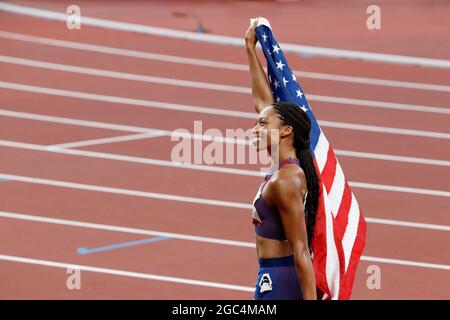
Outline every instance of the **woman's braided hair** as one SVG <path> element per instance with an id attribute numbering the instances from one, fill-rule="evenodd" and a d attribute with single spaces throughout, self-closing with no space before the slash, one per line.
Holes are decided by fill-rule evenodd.
<path id="1" fill-rule="evenodd" d="M 305 174 L 308 192 L 307 195 L 305 209 L 305 215 L 308 241 L 308 245 L 311 251 L 311 247 L 314 231 L 319 195 L 319 188 L 318 177 L 315 168 L 312 156 L 309 150 L 310 146 L 310 139 L 311 121 L 304 111 L 298 106 L 292 103 L 286 102 L 275 102 L 273 106 L 283 124 L 291 126 L 293 128 L 294 140 L 294 147 L 296 151 L 296 155 L 300 165 Z"/>

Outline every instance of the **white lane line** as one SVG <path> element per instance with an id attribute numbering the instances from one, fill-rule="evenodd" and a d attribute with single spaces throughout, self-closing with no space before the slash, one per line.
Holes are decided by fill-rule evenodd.
<path id="1" fill-rule="evenodd" d="M 100 69 L 75 66 L 28 59 L 24 59 L 0 55 L 0 62 L 38 68 L 60 71 L 87 75 L 137 81 L 167 85 L 172 85 L 200 89 L 217 90 L 219 91 L 245 93 L 246 94 L 251 93 L 251 89 L 246 87 L 242 87 L 231 85 L 227 85 L 205 82 L 200 82 L 187 80 L 159 77 L 146 75 L 136 74 Z"/>
<path id="2" fill-rule="evenodd" d="M 37 265 L 67 269 L 68 268 L 77 269 L 82 271 L 99 273 L 120 276 L 167 282 L 177 283 L 197 286 L 208 287 L 231 290 L 238 291 L 253 292 L 255 289 L 251 287 L 214 282 L 177 277 L 135 272 L 113 269 L 90 266 L 73 263 L 62 262 L 14 256 L 6 255 L 0 255 L 0 260 Z"/>
<path id="3" fill-rule="evenodd" d="M 151 138 L 165 136 L 165 132 L 153 131 L 155 132 L 142 133 L 130 135 L 110 137 L 106 138 L 94 139 L 74 142 L 59 144 L 52 145 L 46 147 L 51 150 L 51 149 L 66 148 L 64 149 L 97 145 L 114 143 L 118 142 L 133 141 Z"/>
<path id="4" fill-rule="evenodd" d="M 23 112 L 14 111 L 5 109 L 0 109 L 0 114 L 1 116 L 38 121 L 70 125 L 87 127 L 101 129 L 107 129 L 112 130 L 133 132 L 140 133 L 144 133 L 153 132 L 157 130 L 157 129 L 142 127 L 111 123 L 93 121 L 70 118 L 61 117 L 46 115 Z"/>
<path id="5" fill-rule="evenodd" d="M 186 80 L 129 73 L 100 69 L 61 64 L 35 60 L 25 59 L 8 56 L 0 55 L 0 62 L 59 71 L 73 73 L 102 77 L 112 78 L 116 79 L 137 81 L 157 84 L 178 86 L 206 90 L 212 90 L 235 93 L 247 94 L 251 94 L 251 88 L 239 86 L 197 81 Z M 308 94 L 308 100 L 338 104 L 377 108 L 395 109 L 399 110 L 423 112 L 435 113 L 450 114 L 450 108 L 398 103 L 370 100 Z"/>
<path id="6" fill-rule="evenodd" d="M 390 264 L 394 264 L 399 265 L 417 267 L 434 269 L 449 270 L 450 270 L 450 265 L 438 264 L 421 262 L 396 259 L 384 258 L 366 256 L 362 256 L 361 259 L 362 261 L 375 262 Z"/>
<path id="7" fill-rule="evenodd" d="M 450 197 L 450 191 L 436 190 L 419 188 L 415 188 L 398 186 L 379 184 L 368 183 L 358 182 L 349 181 L 349 185 L 354 188 L 359 188 L 375 190 L 380 190 L 397 192 L 408 193 L 437 196 Z"/>
<path id="8" fill-rule="evenodd" d="M 235 202 L 201 198 L 168 194 L 158 193 L 127 189 L 85 184 L 72 182 L 38 178 L 25 176 L 13 175 L 0 173 L 0 178 L 21 182 L 35 184 L 59 187 L 82 190 L 116 194 L 130 196 L 140 197 L 164 200 L 192 203 L 215 206 L 219 206 L 244 209 L 251 209 L 252 205 L 245 203 L 241 203 Z"/>
<path id="9" fill-rule="evenodd" d="M 450 133 L 446 133 L 429 131 L 408 129 L 401 129 L 397 128 L 376 126 L 356 124 L 352 123 L 336 122 L 322 120 L 318 121 L 321 126 L 326 127 L 353 130 L 365 131 L 382 133 L 389 134 L 393 134 L 413 136 L 432 138 L 443 139 L 450 139 Z"/>
<path id="10" fill-rule="evenodd" d="M 47 146 L 4 140 L 0 140 L 0 146 L 22 149 L 54 153 L 85 157 L 111 160 L 143 164 L 186 169 L 210 172 L 248 176 L 262 177 L 266 174 L 261 171 L 249 170 L 232 168 L 219 166 L 185 163 L 156 159 L 116 154 L 106 153 L 86 150 L 55 148 Z"/>
<path id="11" fill-rule="evenodd" d="M 390 54 L 328 48 L 284 43 L 279 43 L 285 52 L 289 52 L 330 57 L 344 58 L 389 63 L 440 68 L 450 68 L 450 61 L 448 60 Z M 243 47 L 244 45 L 242 38 L 232 37 L 175 30 L 166 28 L 155 27 L 138 24 L 121 22 L 111 20 L 88 17 L 83 15 L 81 19 L 83 25 L 105 28 L 115 30 L 174 38 L 218 44 Z M 53 11 L 1 2 L 0 9 L 13 13 L 53 20 L 66 22 L 67 18 L 66 14 Z"/>
<path id="12" fill-rule="evenodd" d="M 105 129 L 146 133 L 147 132 L 159 132 L 159 134 L 166 136 L 178 136 L 176 133 L 157 129 L 132 126 L 128 126 L 102 122 L 89 121 L 62 117 L 51 116 L 0 109 L 0 116 L 4 116 L 31 120 L 73 125 Z M 335 149 L 334 151 L 336 155 L 351 157 L 402 162 L 441 166 L 450 166 L 450 161 L 413 157 L 363 152 Z M 220 137 L 205 135 L 192 135 L 193 140 L 211 141 L 219 139 Z M 241 139 L 237 139 L 232 141 L 224 140 L 225 143 L 230 143 L 244 145 L 248 145 L 249 141 Z M 10 145 L 14 146 L 14 142 L 10 141 L 6 141 L 6 143 L 13 143 Z M 21 147 L 18 143 L 16 147 Z M 38 148 L 42 146 L 35 145 Z"/>
<path id="13" fill-rule="evenodd" d="M 171 104 L 169 108 L 158 102 L 145 100 L 119 97 L 64 90 L 26 85 L 22 84 L 5 82 L 0 81 L 0 88 L 52 95 L 75 98 L 106 102 L 118 104 L 124 104 L 148 107 L 154 108 L 158 108 L 201 113 L 208 114 L 218 115 L 237 116 L 237 112 L 221 109 L 187 106 L 191 109 L 184 108 L 179 105 Z M 450 139 L 450 133 L 405 129 L 387 127 L 347 123 L 331 121 L 318 120 L 319 125 L 323 127 L 329 127 L 361 131 L 376 132 L 392 134 L 406 135 L 426 137 L 442 139 Z M 246 118 L 255 119 L 255 113 L 238 112 Z"/>
<path id="14" fill-rule="evenodd" d="M 96 101 L 98 101 L 119 104 L 123 104 L 144 107 L 180 111 L 214 115 L 252 119 L 256 119 L 256 114 L 252 112 L 235 111 L 231 110 L 216 108 L 203 107 L 160 102 L 140 99 L 103 95 L 91 93 L 50 88 L 0 81 L 0 88 L 30 92 L 35 93 L 51 95 Z"/>
<path id="15" fill-rule="evenodd" d="M 418 228 L 435 230 L 446 231 L 450 231 L 450 226 L 446 225 L 427 224 L 407 221 L 401 221 L 389 219 L 385 219 L 375 218 L 365 217 L 366 222 L 371 223 L 387 225 L 398 226 L 413 228 Z"/>
<path id="16" fill-rule="evenodd" d="M 352 83 L 383 86 L 390 87 L 409 89 L 426 90 L 431 91 L 450 92 L 450 86 L 446 85 L 440 85 L 423 83 L 392 80 L 373 78 L 350 76 L 334 74 L 329 74 L 313 72 L 301 71 L 295 71 L 294 73 L 300 78 L 308 78 L 321 80 L 336 81 Z"/>
<path id="17" fill-rule="evenodd" d="M 64 181 L 26 176 L 13 175 L 4 173 L 0 173 L 0 179 L 4 179 L 27 183 L 45 185 L 59 187 L 116 194 L 166 200 L 192 203 L 216 206 L 220 206 L 244 209 L 250 209 L 254 206 L 248 203 L 244 203 L 194 197 L 142 191 L 121 188 L 109 187 Z M 378 190 L 426 195 L 445 197 L 450 197 L 450 191 L 435 190 L 416 188 L 395 186 L 356 182 L 349 182 L 349 185 L 354 188 L 361 188 L 373 190 Z"/>
<path id="18" fill-rule="evenodd" d="M 441 166 L 450 166 L 450 161 L 446 160 L 426 159 L 427 158 L 412 157 L 392 155 L 375 153 L 360 152 L 356 151 L 341 150 L 335 149 L 334 151 L 336 155 L 360 158 L 373 159 L 381 160 L 402 162 L 411 163 L 432 165 Z"/>
<path id="19" fill-rule="evenodd" d="M 243 139 L 236 139 L 218 136 L 188 133 L 189 132 L 162 130 L 158 129 L 134 126 L 125 125 L 101 122 L 91 121 L 76 119 L 35 114 L 31 113 L 18 112 L 0 109 L 0 116 L 12 117 L 37 121 L 41 121 L 64 124 L 104 129 L 108 129 L 141 133 L 147 133 L 154 132 L 161 136 L 173 137 L 207 141 L 216 141 L 226 143 L 242 145 L 250 145 L 250 141 Z"/>
<path id="20" fill-rule="evenodd" d="M 62 154 L 85 157 L 118 161 L 151 165 L 167 167 L 178 168 L 210 172 L 248 176 L 262 177 L 266 174 L 263 171 L 239 169 L 220 166 L 184 163 L 180 163 L 172 161 L 157 159 L 124 155 L 99 152 L 87 150 L 57 148 L 52 148 L 47 146 L 34 144 L 4 140 L 0 140 L 0 146 L 7 147 L 29 150 Z"/>
<path id="21" fill-rule="evenodd" d="M 180 163 L 169 161 L 156 159 L 135 157 L 131 156 L 111 154 L 85 150 L 54 148 L 50 148 L 46 146 L 24 143 L 4 140 L 0 140 L 0 146 L 16 148 L 30 150 L 63 154 L 101 159 L 120 161 L 168 167 L 187 169 L 218 173 L 242 175 L 248 176 L 261 177 L 265 175 L 265 173 L 261 171 L 230 168 L 218 166 L 204 165 L 198 164 Z M 367 189 L 391 191 L 430 195 L 441 196 L 448 196 L 449 192 L 445 191 L 395 186 L 348 181 L 349 185 L 353 187 L 357 187 Z"/>
<path id="22" fill-rule="evenodd" d="M 175 233 L 118 226 L 109 225 L 72 220 L 46 217 L 14 212 L 0 211 L 0 217 L 14 219 L 38 222 L 70 226 L 93 229 L 110 231 L 142 235 L 162 237 L 169 237 L 169 238 L 207 243 L 231 246 L 242 247 L 255 248 L 255 243 L 251 242 L 231 240 L 201 236 L 197 236 Z M 450 232 L 450 226 L 442 225 L 419 223 L 405 221 L 365 217 L 366 222 L 410 228 L 427 229 Z"/>
<path id="23" fill-rule="evenodd" d="M 38 222 L 61 225 L 69 226 L 92 229 L 109 231 L 141 235 L 162 237 L 206 243 L 230 246 L 241 247 L 255 248 L 255 244 L 251 242 L 239 241 L 222 239 L 209 237 L 188 235 L 184 234 L 175 233 L 133 228 L 109 225 L 72 220 L 54 218 L 11 212 L 0 211 L 0 217 L 14 219 Z"/>
<path id="24" fill-rule="evenodd" d="M 67 48 L 112 55 L 158 61 L 171 63 L 175 63 L 205 67 L 248 72 L 248 65 L 202 59 L 191 58 L 141 51 L 89 44 L 28 35 L 5 31 L 0 31 L 0 37 L 2 38 L 27 42 L 63 48 Z M 401 88 L 445 92 L 450 92 L 450 86 L 415 82 L 411 82 L 373 78 L 362 77 L 323 73 L 304 71 L 293 71 L 296 76 L 303 78 L 307 78 L 321 80 L 362 84 Z"/>
<path id="25" fill-rule="evenodd" d="M 207 237 L 195 236 L 183 234 L 155 231 L 108 225 L 71 220 L 46 217 L 0 211 L 0 217 L 29 221 L 46 223 L 69 226 L 92 229 L 119 232 L 144 235 L 169 237 L 176 239 L 206 243 L 255 249 L 256 245 L 252 242 L 248 242 L 222 239 Z M 450 270 L 448 265 L 426 263 L 414 261 L 363 256 L 361 260 L 370 261 L 375 261 L 410 266 L 415 266 L 427 268 Z M 431 229 L 436 229 L 435 227 L 447 227 L 447 229 L 437 229 L 448 231 L 448 226 L 430 225 Z M 397 221 L 393 220 L 391 221 L 402 223 L 402 221 Z M 418 226 L 414 226 L 413 227 L 418 228 Z"/>
<path id="26" fill-rule="evenodd" d="M 339 97 L 332 97 L 317 95 L 312 95 L 308 95 L 308 100 L 339 104 L 359 106 L 375 108 L 383 108 L 387 109 L 400 110 L 422 112 L 434 113 L 445 114 L 450 114 L 450 108 L 440 107 L 436 107 L 419 105 L 398 103 L 370 100 L 362 99 L 358 99 Z"/>

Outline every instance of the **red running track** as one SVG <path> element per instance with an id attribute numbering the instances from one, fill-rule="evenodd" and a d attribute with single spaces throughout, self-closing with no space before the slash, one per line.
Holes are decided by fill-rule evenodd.
<path id="1" fill-rule="evenodd" d="M 188 112 L 78 98 L 2 87 L 0 93 L 0 173 L 19 177 L 0 182 L 0 274 L 0 298 L 58 299 L 62 298 L 207 299 L 251 299 L 257 268 L 248 205 L 261 178 L 255 175 L 169 167 L 170 153 L 175 143 L 164 137 L 73 147 L 77 154 L 63 154 L 44 148 L 50 145 L 129 135 L 148 129 L 174 130 L 182 127 L 193 131 L 193 121 L 202 120 L 204 129 L 250 128 L 254 122 L 251 118 L 200 112 Z M 368 220 L 367 246 L 355 282 L 353 299 L 448 299 L 450 262 L 449 239 L 449 165 L 450 155 L 448 103 L 450 94 L 448 90 L 433 91 L 304 78 L 300 81 L 309 94 L 440 108 L 441 112 L 425 112 L 318 101 L 310 101 L 320 121 L 363 125 L 362 129 L 323 127 L 334 149 L 370 154 L 369 158 L 338 154 L 339 160 L 349 181 L 369 184 L 364 188 L 356 186 L 352 188 Z M 250 94 L 244 93 L 98 76 L 0 62 L 0 82 L 167 103 L 252 113 Z M 51 46 L 0 37 L 0 55 L 31 60 L 165 78 L 235 86 L 245 91 L 250 79 L 246 72 L 134 58 Z M 58 23 L 1 12 L 1 31 L 170 55 L 246 64 L 243 49 L 84 27 L 81 32 L 70 32 Z M 288 55 L 291 67 L 296 70 L 450 86 L 448 70 Z M 82 255 L 76 252 L 79 247 L 95 248 L 150 238 L 159 232 L 172 233 L 172 238 L 158 242 Z M 411 43 L 380 42 L 380 52 L 391 49 L 395 53 L 447 58 L 435 50 L 419 52 Z M 65 264 L 94 267 L 96 271 L 82 271 L 82 290 L 67 290 Z M 93 1 L 81 5 L 94 16 L 120 20 L 124 6 L 111 6 L 106 14 Z M 366 286 L 368 266 L 380 266 L 382 278 L 381 290 L 371 290 Z M 277 16 L 272 22 L 285 42 L 298 42 Z M 213 27 L 224 34 L 239 36 L 219 19 Z M 143 23 L 142 14 L 124 14 L 125 21 Z M 400 129 L 401 133 L 369 131 L 368 126 Z M 243 9 L 234 4 L 226 10 L 240 10 L 240 15 L 252 15 L 253 6 Z M 341 43 L 348 49 L 374 50 L 370 45 L 358 48 L 351 45 L 354 41 L 347 40 Z M 399 161 L 372 158 L 381 155 L 410 157 Z M 257 171 L 256 165 L 233 165 L 228 168 Z M 34 6 L 56 10 L 56 4 L 33 2 Z M 335 46 L 323 33 L 313 39 Z M 155 4 L 154 12 L 167 13 L 168 9 Z M 153 16 L 154 25 L 165 26 L 163 21 Z M 158 164 L 141 161 L 145 159 L 165 160 Z M 401 187 L 401 191 L 391 191 L 382 186 Z M 183 20 L 171 27 L 185 29 Z M 55 117 L 43 122 L 39 115 Z M 184 7 L 173 3 L 173 11 Z M 373 257 L 388 259 L 374 263 Z M 424 136 L 429 131 L 441 136 Z M 208 200 L 222 201 L 207 205 Z M 377 224 L 375 219 L 389 219 Z M 411 158 L 422 158 L 414 164 Z M 113 124 L 127 125 L 118 129 Z M 403 222 L 422 223 L 414 226 Z M 437 39 L 429 38 L 430 46 Z M 75 125 L 73 119 L 84 121 Z"/>

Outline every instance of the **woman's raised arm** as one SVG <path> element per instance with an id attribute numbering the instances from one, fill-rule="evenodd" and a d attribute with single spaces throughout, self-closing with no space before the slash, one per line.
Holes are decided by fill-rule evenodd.
<path id="1" fill-rule="evenodd" d="M 257 41 L 256 34 L 255 30 L 257 22 L 257 18 L 252 20 L 252 22 L 246 33 L 245 38 L 246 46 L 246 50 L 249 62 L 249 66 L 252 78 L 252 91 L 254 104 L 255 108 L 258 113 L 265 107 L 273 103 L 274 102 L 270 86 L 266 75 L 259 60 L 257 55 L 255 46 Z"/>

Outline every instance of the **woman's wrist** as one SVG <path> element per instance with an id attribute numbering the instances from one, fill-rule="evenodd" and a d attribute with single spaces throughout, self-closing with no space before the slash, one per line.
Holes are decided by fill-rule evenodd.
<path id="1" fill-rule="evenodd" d="M 255 51 L 255 47 L 256 43 L 255 43 L 249 39 L 248 40 L 247 38 L 245 43 L 247 51 L 251 52 L 254 51 Z"/>

